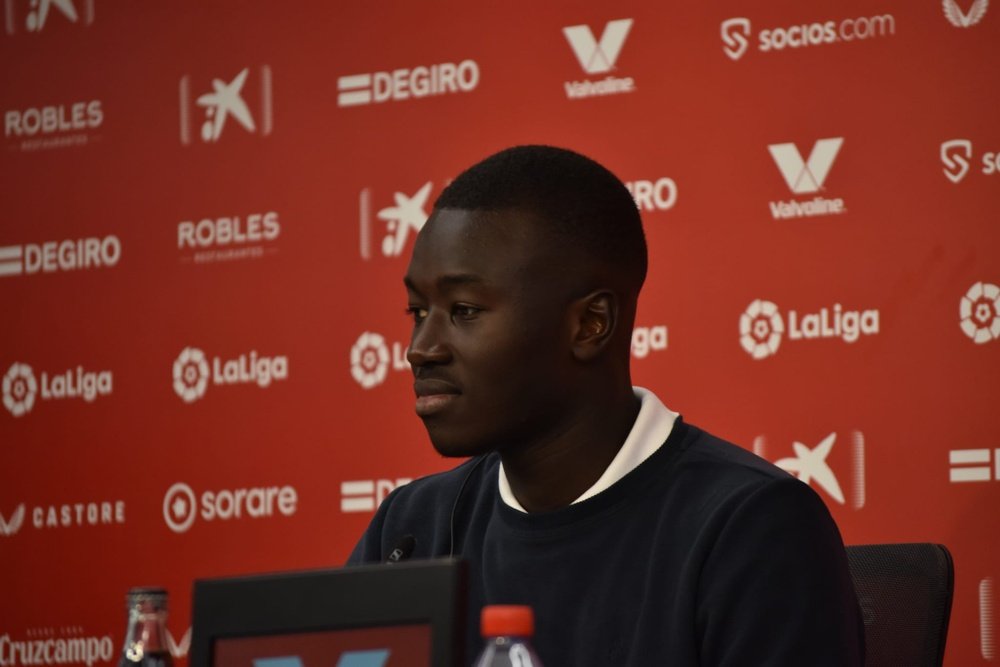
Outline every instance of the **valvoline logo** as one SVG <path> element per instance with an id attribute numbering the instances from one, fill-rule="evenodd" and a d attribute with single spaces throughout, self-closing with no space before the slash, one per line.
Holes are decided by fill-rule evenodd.
<path id="1" fill-rule="evenodd" d="M 342 653 L 336 664 L 336 667 L 385 667 L 391 654 L 390 649 L 371 649 L 373 650 L 350 651 Z M 252 660 L 254 667 L 305 667 L 302 660 L 299 656 L 280 656 L 282 657 L 260 658 Z"/>

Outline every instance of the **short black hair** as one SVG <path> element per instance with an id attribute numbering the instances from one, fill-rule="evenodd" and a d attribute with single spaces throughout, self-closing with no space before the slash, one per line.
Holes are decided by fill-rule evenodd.
<path id="1" fill-rule="evenodd" d="M 561 241 L 579 247 L 589 256 L 605 263 L 630 279 L 631 287 L 637 295 L 647 272 L 647 248 L 641 220 L 636 203 L 622 181 L 606 168 L 590 158 L 566 149 L 542 145 L 524 145 L 506 149 L 490 156 L 464 171 L 445 188 L 435 202 L 434 208 L 491 211 L 519 209 L 538 216 Z"/>

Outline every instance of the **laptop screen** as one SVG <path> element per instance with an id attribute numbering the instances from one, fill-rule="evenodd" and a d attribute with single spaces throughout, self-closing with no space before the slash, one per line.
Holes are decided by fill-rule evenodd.
<path id="1" fill-rule="evenodd" d="M 256 637 L 224 638 L 214 641 L 214 667 L 427 667 L 431 660 L 431 630 L 429 625 L 414 624 L 371 628 L 346 629 Z"/>
<path id="2" fill-rule="evenodd" d="M 226 578 L 196 580 L 194 586 L 190 667 L 455 667 L 463 662 L 467 597 L 465 585 L 465 563 L 455 559 L 434 560 Z"/>

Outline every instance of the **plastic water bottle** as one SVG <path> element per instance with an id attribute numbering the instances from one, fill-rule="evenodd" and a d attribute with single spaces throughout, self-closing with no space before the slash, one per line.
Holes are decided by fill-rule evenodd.
<path id="1" fill-rule="evenodd" d="M 475 667 L 541 667 L 542 664 L 532 646 L 531 639 L 534 634 L 534 618 L 532 609 L 528 606 L 492 605 L 483 608 L 481 616 L 481 633 L 486 643 L 475 663 Z"/>

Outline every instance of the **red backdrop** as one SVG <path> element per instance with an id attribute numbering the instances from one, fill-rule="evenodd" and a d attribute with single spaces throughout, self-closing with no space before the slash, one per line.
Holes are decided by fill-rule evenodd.
<path id="1" fill-rule="evenodd" d="M 1000 10 L 983 0 L 741 3 L 535 3 L 517 0 L 489 9 L 477 3 L 130 3 L 89 0 L 4 0 L 0 42 L 3 192 L 0 208 L 0 358 L 4 407 L 0 412 L 0 665 L 21 665 L 23 642 L 91 637 L 89 654 L 48 662 L 102 664 L 116 660 L 124 631 L 123 595 L 132 584 L 161 584 L 172 593 L 171 631 L 180 640 L 189 625 L 190 585 L 196 577 L 338 565 L 344 560 L 382 497 L 398 483 L 453 465 L 434 454 L 416 417 L 403 355 L 409 330 L 401 278 L 416 231 L 442 187 L 463 168 L 503 146 L 534 141 L 570 147 L 597 158 L 630 184 L 643 212 L 652 260 L 635 336 L 634 378 L 694 422 L 801 473 L 828 503 L 848 543 L 937 540 L 953 550 L 957 577 L 947 664 L 972 665 L 995 660 L 994 579 L 998 573 L 1000 302 L 1000 128 L 997 123 Z"/>

